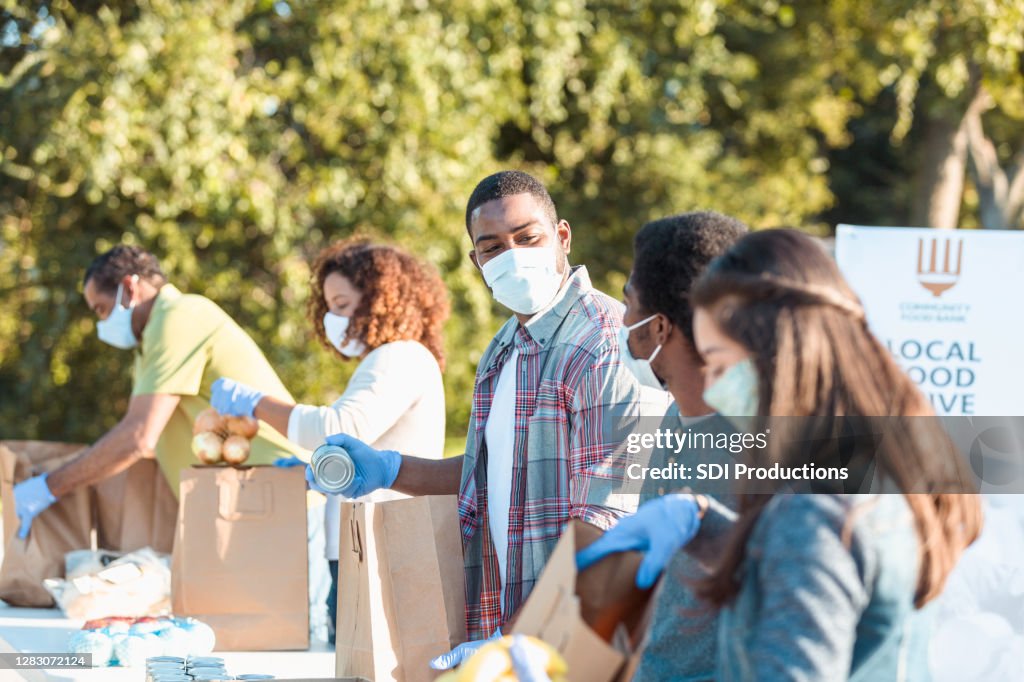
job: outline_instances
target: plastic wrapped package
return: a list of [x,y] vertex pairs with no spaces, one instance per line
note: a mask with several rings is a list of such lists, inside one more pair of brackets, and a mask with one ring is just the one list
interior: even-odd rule
[[202,660],[212,652],[216,643],[215,634],[210,626],[194,618],[150,617],[133,618],[127,617],[109,617],[89,621],[71,637],[68,643],[68,651],[74,653],[92,653],[94,666],[117,665],[128,667],[141,667],[148,660],[163,657],[172,657],[176,659]]
[[93,667],[103,667],[109,664],[113,657],[114,644],[112,639],[107,633],[100,631],[81,630],[72,635],[68,647],[68,652],[78,654],[91,654]]
[[122,635],[114,636],[114,656],[122,667],[140,667],[144,666],[147,658],[164,655],[164,641],[155,634],[137,635],[130,634]]
[[170,579],[169,556],[158,554],[147,547],[121,556],[111,552],[83,550],[68,553],[66,557],[66,579],[51,578],[44,581],[44,585],[68,617],[92,620],[116,615],[133,617],[166,615],[170,612]]

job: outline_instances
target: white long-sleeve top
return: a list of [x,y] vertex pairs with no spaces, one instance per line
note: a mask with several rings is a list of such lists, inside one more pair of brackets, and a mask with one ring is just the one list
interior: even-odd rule
[[[434,459],[443,458],[445,426],[445,401],[441,373],[435,358],[425,346],[415,341],[397,341],[380,346],[372,351],[360,362],[341,396],[331,406],[295,405],[289,417],[287,437],[291,441],[311,451],[323,443],[327,436],[343,432],[381,450],[395,450],[403,454]],[[326,557],[332,560],[338,559],[341,496],[328,496],[325,513]],[[359,500],[377,502],[406,497],[392,490],[379,490]]]

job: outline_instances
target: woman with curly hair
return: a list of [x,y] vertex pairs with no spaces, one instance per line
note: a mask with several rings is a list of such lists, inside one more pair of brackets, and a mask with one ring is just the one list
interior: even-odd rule
[[[313,263],[312,292],[307,313],[320,342],[344,360],[359,362],[342,395],[329,406],[291,404],[224,377],[213,385],[211,403],[220,413],[253,416],[270,424],[294,443],[311,450],[322,444],[329,434],[346,433],[383,449],[395,449],[438,460],[444,455],[445,403],[441,373],[444,367],[443,326],[449,314],[447,291],[436,270],[400,249],[359,239],[348,239],[325,248]],[[325,512],[326,552],[332,580],[328,604],[330,642],[335,637],[340,496],[329,496]],[[405,497],[392,491],[380,491],[366,497],[370,502]]]

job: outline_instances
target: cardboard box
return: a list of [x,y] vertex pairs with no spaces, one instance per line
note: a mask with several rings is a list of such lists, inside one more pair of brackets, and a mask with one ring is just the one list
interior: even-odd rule
[[611,555],[578,575],[575,554],[600,536],[602,531],[576,520],[569,523],[529,597],[517,615],[510,633],[537,637],[557,649],[567,662],[569,682],[609,682],[628,679],[635,670],[639,657],[639,645],[648,626],[653,603],[651,590],[642,591],[635,587],[635,576],[642,556],[635,551]]

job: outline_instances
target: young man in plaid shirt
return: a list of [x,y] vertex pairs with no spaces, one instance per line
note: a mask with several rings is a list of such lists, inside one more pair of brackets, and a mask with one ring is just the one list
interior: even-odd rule
[[[420,459],[389,451],[377,451],[342,433],[326,441],[346,448],[356,464],[356,478],[343,494],[353,498],[386,486],[411,495],[458,494],[467,582],[467,632],[473,641],[495,633],[525,602],[567,522],[574,517],[605,530],[630,510],[592,503],[591,482],[620,475],[601,465],[616,451],[641,414],[663,416],[670,399],[666,392],[643,387],[621,361],[617,335],[622,323],[623,304],[593,288],[585,267],[568,264],[571,241],[570,225],[557,217],[555,206],[542,184],[524,172],[506,171],[484,178],[470,196],[466,213],[467,230],[474,244],[469,256],[482,273],[496,300],[515,313],[491,341],[478,366],[465,456],[439,461]],[[455,666],[475,647],[471,641],[437,662],[440,668]]]

